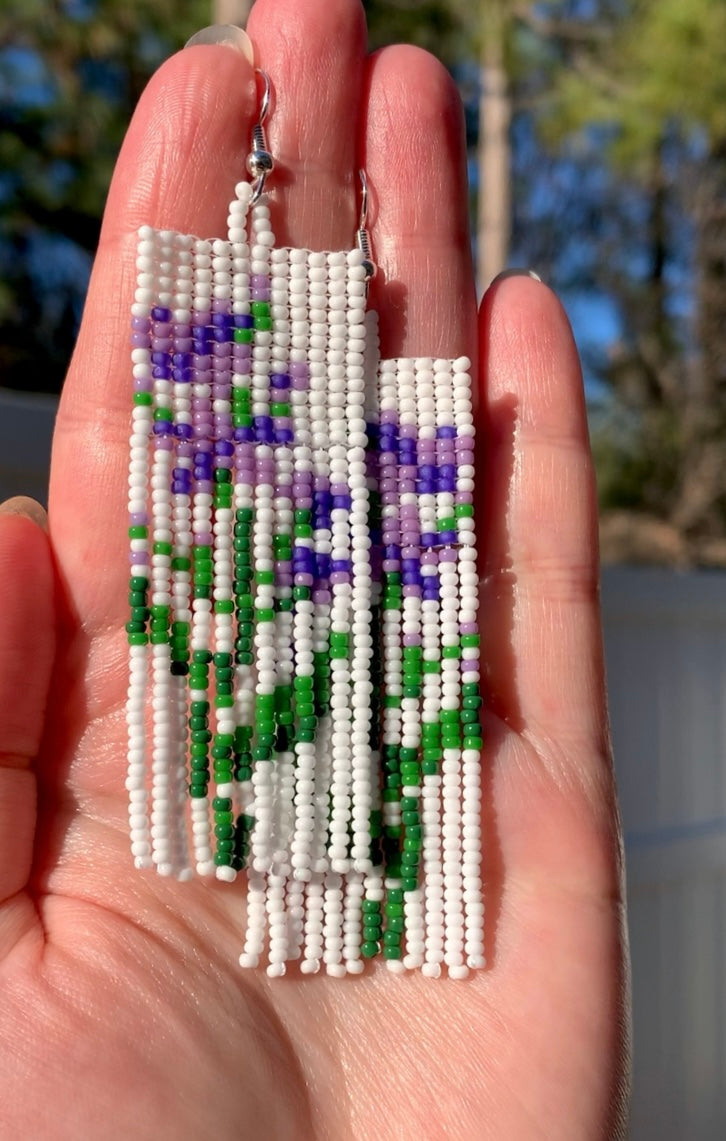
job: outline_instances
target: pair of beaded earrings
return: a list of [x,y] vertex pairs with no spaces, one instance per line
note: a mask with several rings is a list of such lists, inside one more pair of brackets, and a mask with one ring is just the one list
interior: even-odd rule
[[367,959],[382,955],[389,970],[459,978],[484,965],[481,875],[481,747],[476,557],[473,512],[473,420],[468,359],[379,359],[376,314],[366,306],[372,264],[366,225],[366,184],[355,249],[327,253],[275,247],[265,186],[273,166],[263,127],[269,104],[269,79],[260,71],[266,88],[247,166],[252,180],[236,185],[227,239],[205,240],[145,226],[139,231],[137,287],[132,312],[133,403],[129,487],[130,590],[127,788],[134,864],[185,880],[195,872],[229,882],[246,872],[246,932],[240,963],[280,977],[296,959],[301,973],[360,974]]

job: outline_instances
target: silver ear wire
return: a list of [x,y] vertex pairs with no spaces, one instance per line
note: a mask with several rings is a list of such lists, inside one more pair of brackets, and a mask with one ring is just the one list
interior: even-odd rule
[[367,229],[368,203],[368,186],[365,171],[360,168],[359,175],[361,186],[361,202],[356,242],[364,257],[363,265],[365,269],[367,281],[370,282],[375,276],[377,272],[377,267],[372,258],[369,233]]
[[257,68],[255,74],[261,76],[264,86],[258,121],[253,128],[252,137],[252,150],[248,156],[246,164],[248,172],[253,178],[253,192],[251,200],[252,206],[258,201],[264,191],[266,180],[274,168],[274,159],[268,149],[264,123],[269,111],[271,94],[271,82],[269,76],[264,70]]

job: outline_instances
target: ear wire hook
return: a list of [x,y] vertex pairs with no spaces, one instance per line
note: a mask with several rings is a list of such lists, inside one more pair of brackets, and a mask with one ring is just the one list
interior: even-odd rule
[[259,199],[264,191],[266,180],[274,167],[274,160],[268,148],[264,124],[269,112],[271,97],[271,82],[269,76],[264,70],[256,68],[254,73],[262,78],[264,87],[259,114],[258,121],[253,128],[252,137],[252,149],[247,159],[247,170],[254,180],[253,187],[253,193],[250,201],[253,206]]
[[377,268],[372,258],[369,233],[367,229],[367,222],[369,199],[369,194],[366,174],[364,170],[360,168],[359,175],[361,186],[361,202],[356,242],[364,257],[363,265],[366,272],[367,284],[376,276]]

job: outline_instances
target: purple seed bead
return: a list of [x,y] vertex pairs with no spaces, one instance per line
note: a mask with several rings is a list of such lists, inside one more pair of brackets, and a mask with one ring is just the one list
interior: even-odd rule
[[150,327],[150,322],[148,317],[133,317],[131,321],[131,326],[134,331],[141,332],[148,332]]
[[129,560],[130,564],[135,565],[143,564],[147,562],[149,557],[147,552],[141,551],[131,551],[129,555]]
[[204,533],[198,533],[194,535],[194,541],[195,545],[199,546],[203,545],[208,546],[212,546],[213,542],[213,535],[208,532]]
[[144,512],[135,512],[129,513],[129,526],[143,526],[148,525],[149,519],[147,512],[143,511]]
[[151,348],[151,338],[146,334],[136,332],[131,335],[130,341],[132,348]]

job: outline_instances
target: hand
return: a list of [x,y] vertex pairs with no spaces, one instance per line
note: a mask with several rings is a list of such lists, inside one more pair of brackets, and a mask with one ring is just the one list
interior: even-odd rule
[[[125,740],[126,638],[125,492],[130,401],[128,334],[137,227],[144,223],[223,237],[228,201],[242,173],[257,102],[251,66],[229,47],[197,47],[172,58],[154,77],[137,110],[115,173],[81,333],[57,420],[50,498],[50,539],[29,519],[0,515],[0,1044],[0,1137],[46,1139],[395,1139],[591,1139],[621,1136],[627,1066],[626,974],[617,818],[609,753],[598,608],[595,498],[579,366],[565,316],[547,287],[526,276],[502,280],[488,292],[479,315],[482,621],[486,682],[484,813],[487,968],[465,982],[392,977],[381,967],[344,982],[322,976],[270,981],[263,971],[241,972],[243,889],[204,881],[181,885],[134,869],[126,835]],[[362,9],[355,0],[257,0],[250,27],[259,62],[271,75],[276,97],[268,135],[279,166],[272,181],[277,242],[328,248],[350,247],[356,227],[357,167],[364,164],[374,195],[371,228],[380,273],[372,300],[381,311],[382,356],[471,353],[477,322],[469,246],[461,109],[452,83],[433,57],[403,46],[366,58]]]

